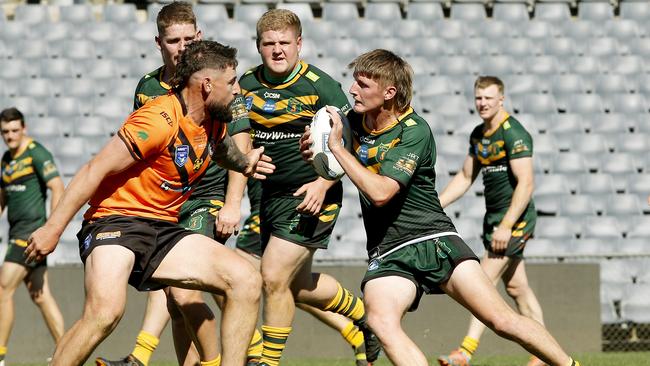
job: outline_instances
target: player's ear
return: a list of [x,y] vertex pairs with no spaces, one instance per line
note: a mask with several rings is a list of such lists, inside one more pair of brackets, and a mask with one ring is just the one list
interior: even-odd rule
[[297,45],[298,53],[300,53],[302,46],[302,37],[300,36],[298,36],[296,40]]
[[160,36],[155,36],[155,42],[158,49],[161,50],[162,48]]
[[384,89],[384,100],[390,100],[394,98],[396,94],[396,87],[394,86],[389,86]]
[[198,30],[196,34],[195,40],[199,41],[202,40],[202,35],[203,35],[201,30]]

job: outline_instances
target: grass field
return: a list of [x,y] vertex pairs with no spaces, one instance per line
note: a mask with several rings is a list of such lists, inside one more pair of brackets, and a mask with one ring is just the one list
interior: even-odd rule
[[[582,366],[650,366],[650,352],[631,352],[629,353],[604,353],[582,354],[576,355]],[[521,356],[477,356],[472,364],[474,366],[524,366],[529,358]],[[353,366],[352,359],[288,359],[283,361],[282,366]],[[177,363],[161,362],[153,362],[149,366],[173,366]],[[377,366],[388,366],[391,364],[384,358],[380,358],[380,360],[373,365]],[[43,364],[18,364],[12,363],[12,366],[35,366]],[[430,365],[437,365],[436,361],[431,358]],[[89,366],[95,364],[87,363]]]

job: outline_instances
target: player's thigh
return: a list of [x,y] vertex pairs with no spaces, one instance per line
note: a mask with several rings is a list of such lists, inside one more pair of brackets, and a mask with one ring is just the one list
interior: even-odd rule
[[110,307],[113,311],[122,312],[126,301],[126,296],[129,277],[135,261],[135,256],[131,250],[119,245],[104,245],[95,247],[85,260],[85,278],[86,304],[93,309]]
[[15,290],[18,286],[27,276],[29,272],[28,268],[22,265],[16,263],[10,262],[5,261],[0,269],[0,285],[3,289],[8,290]]
[[506,288],[519,289],[528,287],[528,280],[525,268],[525,264],[524,260],[520,259],[512,259],[509,266],[504,273],[502,277],[503,282]]
[[261,257],[238,248],[235,249],[235,250],[237,254],[241,255],[244,258],[256,269],[259,271],[261,267]]
[[456,301],[462,305],[475,315],[480,320],[485,323],[494,322],[501,314],[506,315],[512,313],[512,309],[507,305],[478,263],[474,261],[463,261],[454,270],[449,280],[440,286],[444,291]]
[[287,288],[299,274],[311,276],[311,272],[303,270],[305,265],[310,266],[312,257],[315,249],[302,246],[274,236],[272,235],[264,252],[261,263],[261,271],[263,280],[281,284]]
[[169,251],[153,274],[152,278],[167,285],[194,289],[208,290],[212,292],[225,290],[238,281],[248,282],[247,277],[253,277],[249,279],[254,281],[257,272],[248,261],[231,249],[203,235],[193,234],[184,237]]
[[417,295],[417,289],[414,283],[410,280],[401,276],[387,276],[372,279],[365,283],[363,292],[365,309],[371,324],[379,322],[395,325],[399,323],[401,319],[414,302]]
[[502,256],[498,256],[486,251],[481,261],[480,265],[483,270],[491,281],[495,284],[497,283],[507,269],[511,261],[510,257]]

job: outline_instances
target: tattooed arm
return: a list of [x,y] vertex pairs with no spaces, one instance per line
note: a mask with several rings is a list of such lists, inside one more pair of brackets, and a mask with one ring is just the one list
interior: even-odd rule
[[241,173],[248,177],[252,177],[258,179],[264,179],[266,174],[271,174],[275,168],[269,157],[263,154],[264,147],[253,149],[247,154],[242,153],[236,145],[233,139],[227,134],[223,140],[214,146],[212,158],[223,168],[236,171]]

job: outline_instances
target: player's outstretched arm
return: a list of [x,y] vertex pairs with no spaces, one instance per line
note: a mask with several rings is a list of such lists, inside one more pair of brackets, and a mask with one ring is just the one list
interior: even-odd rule
[[85,164],[73,178],[63,194],[57,205],[44,225],[33,233],[28,240],[28,246],[25,251],[28,261],[39,261],[55,249],[59,239],[65,228],[75,214],[90,198],[95,192],[104,178],[110,175],[118,173],[126,169],[136,162],[121,139],[115,135],[108,143],[92,160]]
[[265,179],[266,175],[273,173],[275,167],[271,162],[271,158],[263,154],[265,148],[261,147],[256,149],[252,149],[248,154],[243,154],[236,145],[230,136],[226,135],[221,142],[215,145],[212,158],[221,166],[224,168],[236,171],[241,173],[248,177],[252,177],[258,179]]
[[444,208],[451,204],[464,195],[471,186],[478,175],[480,167],[474,156],[467,155],[460,172],[456,174],[439,195],[441,206]]
[[[226,239],[233,234],[237,235],[239,228],[239,224],[241,216],[241,202],[247,182],[247,177],[238,172],[229,169],[228,174],[228,183],[226,189],[225,201],[223,207],[219,210],[216,222],[216,234],[222,238]],[[251,152],[251,140],[249,131],[246,130],[236,134],[232,137],[239,150],[245,153]]]

